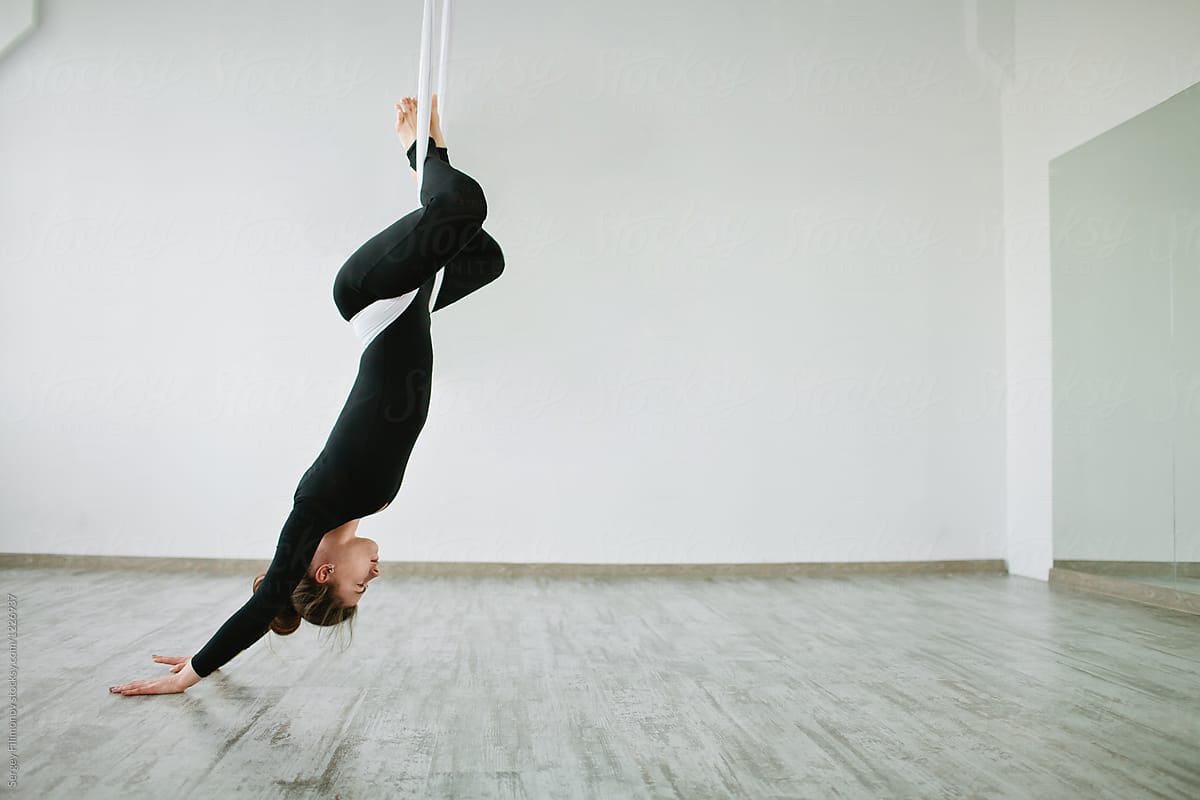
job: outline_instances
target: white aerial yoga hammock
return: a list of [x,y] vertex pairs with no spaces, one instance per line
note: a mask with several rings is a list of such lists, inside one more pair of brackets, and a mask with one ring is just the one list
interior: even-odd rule
[[[434,0],[425,0],[421,30],[418,84],[418,118],[416,123],[417,207],[421,207],[420,194],[424,176],[424,163],[427,154],[431,113],[431,54],[434,24]],[[418,289],[400,296],[376,301],[354,315],[350,322],[364,349],[384,328],[401,315],[415,297]],[[437,94],[441,127],[445,129],[451,13],[451,0],[442,0]],[[434,307],[444,276],[444,269],[439,269],[435,275],[435,284],[429,300],[430,311]]]
[[[417,166],[417,205],[420,206],[420,193],[424,175],[424,165],[428,147],[431,112],[430,54],[434,24],[434,0],[425,0],[422,25],[418,81],[418,105],[416,162]],[[445,122],[445,105],[448,71],[448,54],[450,38],[451,0],[443,0],[441,16],[438,79],[438,91],[439,118],[444,132]],[[430,297],[430,309],[432,309],[442,282],[444,270],[439,269],[435,277],[435,284]]]

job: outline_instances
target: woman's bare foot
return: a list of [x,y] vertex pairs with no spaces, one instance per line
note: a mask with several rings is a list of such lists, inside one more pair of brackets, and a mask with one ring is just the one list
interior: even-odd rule
[[[405,149],[411,146],[416,137],[417,111],[417,99],[412,97],[407,97],[395,105],[397,114],[396,131]],[[433,137],[436,147],[445,147],[445,140],[441,129],[438,109],[437,94],[432,95],[429,136]]]
[[406,152],[416,138],[416,124],[415,101],[410,98],[405,98],[399,103],[395,104],[396,114],[396,121],[395,130]]
[[[405,97],[401,102],[396,104],[397,117],[396,131],[406,152],[416,138],[417,112],[417,99],[412,97]],[[434,139],[435,146],[445,148],[445,143],[440,124],[440,116],[438,110],[437,94],[433,94],[431,104],[430,131],[429,135]],[[409,168],[415,181],[417,173],[415,169]]]

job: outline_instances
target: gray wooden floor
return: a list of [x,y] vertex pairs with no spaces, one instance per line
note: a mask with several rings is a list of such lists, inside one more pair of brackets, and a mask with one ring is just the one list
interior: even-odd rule
[[317,641],[310,626],[286,639],[270,636],[182,695],[125,698],[107,693],[108,685],[161,673],[151,653],[190,655],[248,594],[250,579],[39,568],[0,570],[0,586],[18,597],[18,795],[34,797],[491,798],[1173,798],[1200,798],[1200,618],[1003,576],[607,580],[416,578],[375,580],[345,653],[331,640]]

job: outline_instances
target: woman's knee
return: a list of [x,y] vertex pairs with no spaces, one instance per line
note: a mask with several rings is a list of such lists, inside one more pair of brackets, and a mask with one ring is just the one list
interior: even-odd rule
[[443,258],[450,258],[468,245],[481,230],[486,214],[486,208],[480,209],[472,205],[464,205],[444,199],[434,198],[427,208],[430,213],[429,224],[426,231],[430,238],[425,240],[428,244],[428,249]]
[[344,266],[335,277],[332,289],[333,300],[338,311],[344,320],[348,321],[365,306],[359,293],[353,286],[348,269]]
[[472,222],[481,227],[487,216],[487,207],[486,198],[481,186],[475,180],[467,178],[468,182],[461,190],[461,194],[458,200],[458,210],[465,215],[470,216]]
[[479,182],[460,172],[453,184],[444,189],[434,192],[427,200],[425,204],[427,208],[436,208],[441,212],[465,224],[477,223],[476,231],[488,216],[486,198]]
[[502,274],[505,264],[503,252],[497,242],[489,237],[490,242],[486,248],[484,254],[485,262],[488,266],[488,270],[491,275],[491,279],[498,277]]

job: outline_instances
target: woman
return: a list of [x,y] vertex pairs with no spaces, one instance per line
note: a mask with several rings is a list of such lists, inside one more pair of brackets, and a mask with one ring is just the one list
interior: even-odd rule
[[[318,626],[350,621],[370,581],[379,575],[377,543],[354,535],[361,518],[383,510],[398,493],[408,458],[428,414],[433,357],[429,315],[497,278],[505,265],[499,245],[482,229],[487,204],[479,183],[450,165],[434,96],[431,103],[430,137],[419,207],[364,243],[341,268],[334,281],[333,296],[340,315],[351,324],[364,345],[355,383],[321,453],[301,478],[269,568],[255,580],[252,597],[224,623],[204,647],[190,658],[153,656],[155,662],[173,665],[169,675],[110,687],[110,692],[125,695],[177,693],[200,681],[271,630],[284,635],[296,630],[302,618]],[[396,105],[396,129],[416,174],[416,99],[409,97]],[[445,267],[433,304],[437,272]]]

